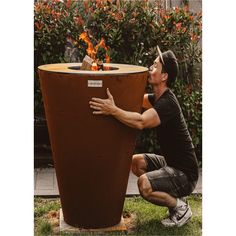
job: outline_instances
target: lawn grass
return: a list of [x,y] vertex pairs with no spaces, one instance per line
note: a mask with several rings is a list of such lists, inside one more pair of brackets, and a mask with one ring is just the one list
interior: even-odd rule
[[167,228],[163,226],[160,221],[166,216],[167,208],[163,207],[159,207],[148,202],[142,199],[141,197],[126,199],[125,203],[124,210],[136,214],[136,227],[134,235],[176,235],[189,235],[193,236],[197,235],[201,235],[202,221],[202,201],[200,196],[193,196],[187,197],[193,213],[193,217],[191,221],[187,224],[182,227],[178,228],[177,227],[171,228]]
[[[166,228],[160,224],[160,220],[164,218],[166,215],[167,208],[157,206],[150,203],[146,201],[140,197],[134,197],[126,198],[125,201],[123,215],[126,219],[130,217],[129,225],[127,225],[128,229],[128,235],[167,235],[180,236],[187,235],[194,236],[201,235],[202,229],[202,199],[200,195],[191,195],[188,199],[190,205],[193,213],[193,217],[191,221],[187,224],[182,227]],[[61,206],[59,198],[53,199],[47,199],[35,197],[35,209],[34,213],[35,219],[35,236],[58,235],[63,235],[68,236],[72,234],[59,234],[59,210]],[[115,233],[110,234],[106,233],[106,235],[114,235]]]

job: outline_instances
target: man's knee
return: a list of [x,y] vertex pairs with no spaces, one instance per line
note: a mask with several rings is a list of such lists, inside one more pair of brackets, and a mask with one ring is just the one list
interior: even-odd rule
[[144,173],[145,173],[146,169],[146,163],[144,159],[144,154],[135,154],[134,156],[133,154],[132,161],[132,171],[135,175],[139,177],[140,176]]
[[[150,182],[147,177],[145,173],[138,178],[138,186],[140,194],[144,199],[157,205],[163,206],[167,206],[172,199],[169,198],[172,197],[168,194],[164,192],[153,191],[152,187],[151,186]],[[152,195],[153,192],[155,192],[155,196]]]
[[142,196],[144,197],[142,198],[148,199],[150,195],[152,192],[152,188],[150,183],[146,175],[145,174],[141,175],[138,179],[138,185],[139,191],[141,195]]

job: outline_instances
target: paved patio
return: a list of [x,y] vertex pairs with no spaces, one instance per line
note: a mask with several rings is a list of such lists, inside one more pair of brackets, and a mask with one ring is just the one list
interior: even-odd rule
[[[58,197],[59,195],[57,182],[55,170],[54,168],[35,168],[34,171],[34,194],[35,196],[54,197]],[[137,186],[137,177],[131,172],[130,172],[128,184],[126,194],[127,196],[138,195],[139,195],[138,187]],[[200,170],[198,183],[193,193],[198,194],[198,193],[202,194],[202,171]]]

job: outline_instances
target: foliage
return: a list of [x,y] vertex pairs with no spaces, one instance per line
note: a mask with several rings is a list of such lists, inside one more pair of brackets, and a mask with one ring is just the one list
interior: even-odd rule
[[34,41],[35,45],[35,66],[40,65],[46,63],[60,62],[64,62],[64,53],[66,41],[67,36],[75,37],[80,34],[83,30],[83,25],[84,21],[81,16],[83,8],[81,6],[79,2],[71,1],[66,1],[62,2],[58,0],[53,0],[51,1],[40,1],[35,4],[34,24],[35,28],[35,37]]
[[46,220],[40,220],[38,224],[38,227],[36,235],[42,235],[46,236],[48,235],[52,235],[52,225]]
[[55,235],[54,232],[54,228],[55,224],[57,226],[59,222],[58,222],[57,218],[59,217],[59,210],[61,207],[60,201],[58,200],[54,200],[41,198],[39,197],[35,197],[34,200],[34,213],[35,231],[35,235],[41,236],[42,235]]
[[[86,16],[81,2],[71,1],[68,0],[63,2],[59,0],[50,0],[48,1],[40,1],[35,3],[34,8],[34,49],[35,71],[35,113],[40,114],[44,113],[41,92],[39,86],[39,82],[37,74],[37,68],[39,65],[52,63],[65,62],[64,54],[65,52],[66,39],[68,36],[75,37],[80,34],[83,30],[83,26],[84,22],[82,16]],[[85,54],[85,50],[80,52],[81,56]]]
[[[156,56],[156,45],[159,45],[162,51],[170,49],[174,51],[179,61],[180,72],[175,85],[173,89],[181,105],[190,133],[200,158],[201,155],[201,135],[202,129],[201,118],[202,112],[201,99],[201,34],[202,28],[201,13],[194,13],[189,11],[189,5],[186,3],[184,7],[171,8],[166,10],[162,4],[163,2],[158,0],[154,1],[128,1],[96,0],[70,1],[51,0],[35,2],[35,14],[34,18],[35,34],[35,114],[44,114],[41,94],[38,81],[36,68],[41,64],[65,62],[65,46],[68,37],[72,38],[77,49],[78,60],[82,60],[86,53],[87,45],[83,41],[79,39],[79,35],[85,30],[88,32],[94,45],[103,37],[106,44],[110,49],[111,62],[116,63],[126,63],[147,66],[151,65]],[[155,132],[152,130],[144,130],[138,140],[136,152],[156,152],[159,144],[154,141]],[[150,86],[147,86],[147,91],[151,91]]]
[[121,1],[119,6],[112,4],[105,5],[105,7],[95,7],[93,12],[89,15],[90,19],[88,26],[87,26],[93,34],[95,38],[99,38],[103,37],[108,45],[111,49],[111,61],[118,63],[124,63],[147,64],[143,62],[145,53],[147,54],[150,47],[156,46],[156,41],[155,39],[157,24],[154,20],[155,16],[154,10],[149,5],[147,1]]
[[58,210],[60,207],[60,203],[58,202],[48,201],[47,204],[45,204],[46,200],[41,198],[37,198],[39,197],[35,198],[34,215],[35,217],[39,217],[43,216],[46,212],[53,210]]
[[[202,96],[201,85],[197,86],[193,84],[188,84],[190,85],[186,86],[181,82],[183,81],[177,81],[174,88],[173,89],[177,97],[181,104],[181,107],[183,111],[185,117],[187,117],[187,125],[194,143],[195,147],[199,147],[196,149],[199,159],[201,159],[201,148],[202,126]],[[200,81],[195,81],[200,83]]]

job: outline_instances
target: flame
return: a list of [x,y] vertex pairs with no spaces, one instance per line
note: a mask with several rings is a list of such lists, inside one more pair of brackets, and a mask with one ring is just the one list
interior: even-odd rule
[[91,58],[95,60],[96,58],[96,53],[92,44],[87,33],[88,32],[84,32],[80,34],[79,39],[83,40],[88,46],[87,50],[86,50],[88,54]]
[[[101,48],[105,49],[106,53],[105,58],[106,63],[110,63],[110,57],[108,53],[108,48],[105,43],[105,39],[103,38],[100,40],[98,44],[94,47],[91,41],[87,32],[85,30],[84,32],[80,34],[79,39],[83,40],[88,46],[88,48],[86,50],[87,54],[96,62],[98,61],[98,58],[96,56],[99,48]],[[94,66],[93,65],[92,70],[98,70],[98,66]]]
[[99,48],[104,48],[106,52],[105,58],[106,62],[106,63],[110,63],[110,57],[108,53],[108,49],[105,43],[105,42],[104,38],[102,38],[99,43],[95,46],[95,51],[97,52]]
[[94,71],[98,71],[98,67],[99,66],[95,65],[93,66],[92,66],[91,70]]

